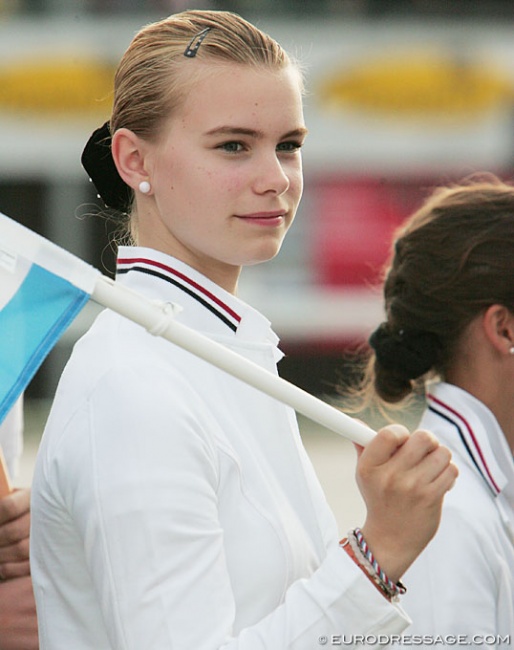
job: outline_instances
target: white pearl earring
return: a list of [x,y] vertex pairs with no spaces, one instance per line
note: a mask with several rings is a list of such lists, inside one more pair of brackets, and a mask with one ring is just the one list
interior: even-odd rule
[[514,355],[514,346],[512,346],[511,348],[510,346],[509,353],[512,355]]
[[151,188],[150,183],[147,181],[141,181],[139,185],[139,191],[144,194],[148,194],[150,192]]

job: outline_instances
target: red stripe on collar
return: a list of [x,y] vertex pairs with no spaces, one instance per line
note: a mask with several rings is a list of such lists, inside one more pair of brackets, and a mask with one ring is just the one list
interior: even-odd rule
[[184,274],[171,267],[159,262],[145,258],[121,258],[117,260],[117,265],[146,264],[160,269],[180,279],[208,298],[233,318],[239,324],[241,320],[241,316],[211,292]]
[[453,408],[430,393],[426,396],[432,401],[450,413],[462,423],[469,435],[469,437],[486,473],[489,480],[497,493],[499,494],[501,491],[493,477],[486,461],[484,455],[471,426],[465,417]]

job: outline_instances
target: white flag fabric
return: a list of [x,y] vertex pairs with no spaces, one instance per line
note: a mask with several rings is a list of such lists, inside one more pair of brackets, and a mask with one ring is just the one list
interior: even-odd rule
[[367,444],[375,434],[369,427],[221,345],[176,321],[172,305],[152,301],[103,275],[93,267],[6,216],[0,213],[0,424],[28,384],[48,353],[90,298],[141,325],[153,335],[162,337],[293,408],[313,420],[361,445]]
[[60,337],[89,299],[100,272],[74,256],[0,213],[0,423],[4,419],[43,361]]

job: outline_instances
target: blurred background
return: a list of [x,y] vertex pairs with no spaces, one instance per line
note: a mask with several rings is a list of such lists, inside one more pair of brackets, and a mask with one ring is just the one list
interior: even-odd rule
[[[286,354],[280,368],[281,375],[324,399],[340,401],[335,387],[353,373],[353,354],[382,319],[379,281],[393,231],[434,187],[486,169],[509,181],[514,176],[514,2],[507,0],[194,0],[0,0],[0,210],[112,275],[114,266],[113,225],[97,214],[102,205],[80,164],[80,153],[91,132],[109,117],[114,68],[135,33],[144,24],[187,8],[233,9],[275,37],[303,65],[306,81],[305,114],[310,133],[304,149],[305,193],[297,218],[280,255],[268,264],[245,270],[239,295],[265,313],[272,320]],[[27,460],[20,481],[30,482],[31,463],[58,378],[74,342],[97,312],[89,304],[50,355],[26,392]],[[345,462],[352,473],[353,451],[346,442],[301,420],[305,441],[330,495]],[[343,509],[361,507],[352,493]]]

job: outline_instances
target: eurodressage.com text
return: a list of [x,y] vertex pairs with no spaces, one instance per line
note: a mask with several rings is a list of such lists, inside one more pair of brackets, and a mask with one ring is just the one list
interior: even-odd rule
[[491,634],[463,635],[412,635],[343,635],[321,636],[317,639],[320,646],[334,646],[357,645],[369,646],[384,645],[419,646],[498,646],[511,644],[511,635],[495,635]]

